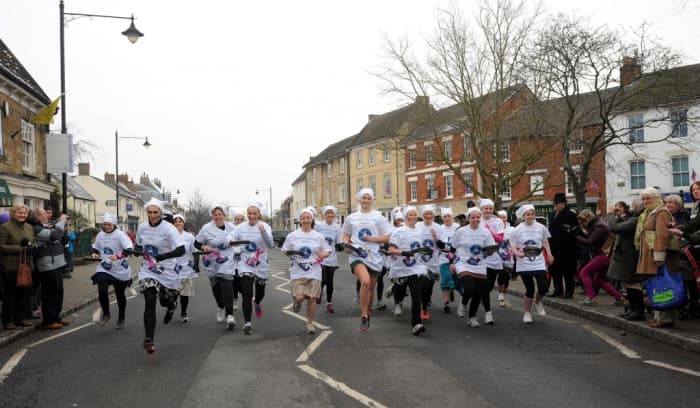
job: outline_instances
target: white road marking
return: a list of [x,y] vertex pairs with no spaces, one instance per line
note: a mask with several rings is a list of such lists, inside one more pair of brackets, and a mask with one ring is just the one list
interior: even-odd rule
[[686,368],[678,367],[665,363],[652,360],[645,360],[643,362],[648,364],[667,369],[680,372],[686,374],[698,377],[700,377],[700,372],[692,370]]
[[298,363],[305,363],[326,338],[333,333],[331,330],[325,330],[321,332],[321,333],[299,356],[296,361]]
[[132,298],[138,295],[138,293],[134,288],[130,287],[128,288],[129,292],[130,293]]
[[551,319],[557,321],[569,324],[571,324],[575,325],[576,323],[576,322],[569,320],[557,317],[552,316],[548,314],[545,316],[547,319]]
[[311,376],[320,380],[327,384],[329,386],[349,396],[365,406],[370,407],[382,408],[386,406],[351,388],[344,383],[337,381],[318,370],[307,365],[302,364],[297,367]]
[[[282,312],[294,317],[305,322],[307,321],[306,317],[295,313],[289,310],[283,309],[282,308]],[[313,322],[313,324],[317,327],[322,330],[328,330],[331,328],[330,327],[317,322]]]
[[92,321],[95,322],[99,321],[101,316],[101,308],[99,308],[95,310],[92,315]]
[[52,340],[80,330],[86,327],[94,325],[94,323],[93,322],[89,322],[82,325],[69,330],[63,331],[53,336],[48,337],[36,342],[31,344],[27,346],[27,348],[31,348],[47,342]]
[[601,332],[586,324],[583,324],[582,327],[599,337],[609,344],[616,348],[624,355],[629,358],[638,359],[642,357],[633,350],[615,340],[611,337],[606,334]]
[[8,376],[9,376],[12,371],[19,363],[28,350],[24,348],[17,351],[4,365],[0,371],[0,383],[1,385]]

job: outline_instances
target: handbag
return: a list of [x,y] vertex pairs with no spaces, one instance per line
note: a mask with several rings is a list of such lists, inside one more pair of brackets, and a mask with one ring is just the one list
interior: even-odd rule
[[610,234],[601,248],[602,253],[610,257],[613,255],[614,247],[616,239],[616,235],[614,234]]
[[657,276],[644,283],[645,288],[653,310],[668,310],[673,309],[683,304],[685,300],[685,290],[681,274],[677,273],[673,275],[669,273],[667,265],[658,266],[657,272]]
[[21,248],[19,254],[19,262],[16,281],[16,286],[20,288],[28,288],[32,287],[32,271],[30,266],[27,261],[27,253],[26,248]]

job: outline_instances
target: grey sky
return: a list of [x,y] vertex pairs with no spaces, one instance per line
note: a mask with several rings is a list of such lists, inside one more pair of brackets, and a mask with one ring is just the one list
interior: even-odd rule
[[[197,187],[214,202],[240,206],[255,197],[255,190],[272,187],[274,208],[291,192],[291,186],[310,154],[316,154],[328,144],[358,132],[367,121],[367,114],[389,111],[406,102],[380,94],[380,83],[368,73],[381,62],[384,32],[392,39],[406,34],[418,40],[432,31],[436,7],[450,5],[448,1],[430,0],[276,1],[153,0],[66,0],[66,12],[136,16],[136,26],[146,35],[133,46],[119,33],[128,27],[128,21],[80,18],[66,27],[66,75],[68,128],[80,139],[86,139],[100,147],[92,164],[92,174],[102,177],[106,170],[114,172],[114,130],[127,137],[148,136],[153,146],[146,152],[137,141],[120,141],[120,169],[137,179],[142,172],[161,179],[167,189],[180,189],[184,200]],[[0,36],[53,100],[60,93],[58,0],[27,0],[6,4],[0,14]],[[686,64],[700,62],[700,50],[694,43],[700,36],[700,2],[676,0],[667,2],[622,0],[616,1],[549,1],[548,11],[569,11],[574,8],[612,26],[632,27],[647,19],[664,42],[684,52]],[[267,204],[269,193],[263,190],[259,199]],[[52,128],[60,129],[60,114]],[[460,2],[467,11],[472,2]]]

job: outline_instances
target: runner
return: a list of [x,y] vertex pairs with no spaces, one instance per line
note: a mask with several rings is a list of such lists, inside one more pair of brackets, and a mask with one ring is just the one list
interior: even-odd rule
[[172,319],[176,306],[176,300],[179,293],[180,282],[179,277],[174,270],[176,258],[185,254],[185,246],[180,235],[174,226],[163,221],[163,202],[154,198],[145,204],[148,220],[137,227],[136,242],[136,250],[142,251],[143,261],[138,276],[138,283],[145,299],[144,322],[146,336],[142,344],[149,355],[155,352],[154,337],[156,322],[156,298],[160,298],[160,304],[167,308],[163,321],[165,325]]
[[332,301],[332,297],[334,289],[334,274],[338,266],[338,258],[335,251],[343,250],[342,237],[342,231],[340,225],[334,220],[337,213],[337,208],[331,205],[325,205],[321,210],[324,220],[316,224],[314,229],[323,235],[327,243],[331,249],[329,256],[325,258],[321,266],[322,271],[321,296],[318,296],[318,303],[321,304],[323,288],[326,287],[326,309],[328,313],[334,313],[335,311]]
[[118,317],[115,329],[123,329],[125,322],[125,313],[127,301],[125,293],[126,288],[132,284],[132,272],[123,250],[133,249],[133,244],[130,238],[118,228],[117,217],[111,214],[105,213],[102,218],[102,231],[98,233],[92,246],[91,257],[97,259],[101,259],[96,268],[96,273],[91,277],[93,284],[98,286],[98,297],[102,312],[98,324],[104,326],[111,318],[108,289],[109,285],[113,286],[118,308]]
[[343,227],[343,239],[347,249],[351,251],[349,255],[349,260],[352,273],[361,281],[360,297],[361,317],[360,330],[366,332],[370,325],[370,308],[378,276],[381,272],[383,260],[379,251],[380,245],[389,241],[390,225],[380,212],[372,210],[372,204],[374,200],[374,191],[369,188],[361,188],[356,197],[359,204],[359,210],[349,215]]
[[[240,281],[240,277],[238,269],[238,265],[240,261],[241,247],[242,246],[234,246],[234,266],[235,270],[233,282],[233,309],[234,311],[238,310],[238,294],[241,293]],[[245,214],[234,209],[230,211],[232,215],[233,223],[234,227],[242,224],[245,220]]]
[[[535,282],[537,285],[537,295],[534,301],[537,314],[541,316],[546,315],[542,300],[547,291],[546,262],[551,264],[553,260],[548,240],[550,234],[546,227],[535,220],[535,211],[534,206],[527,204],[517,209],[516,216],[523,221],[515,229],[511,238],[512,252],[518,257],[517,270],[526,288],[524,300],[524,306],[523,323],[532,324],[531,310],[535,293]],[[543,250],[549,255],[545,261]]]
[[177,258],[175,269],[180,278],[180,298],[181,316],[180,321],[184,323],[189,322],[189,317],[187,311],[190,297],[195,295],[194,284],[194,278],[199,276],[194,270],[193,252],[195,251],[194,243],[196,238],[189,232],[185,231],[185,217],[181,214],[177,214],[173,216],[175,226],[182,238],[185,245],[186,254]]
[[[300,228],[287,236],[281,249],[292,261],[290,266],[291,292],[294,301],[293,310],[298,313],[304,300],[307,300],[307,315],[306,330],[307,334],[313,334],[315,330],[313,322],[318,301],[322,294],[322,270],[321,263],[333,252],[326,238],[320,233],[312,229],[314,213],[310,208],[305,208],[299,213]],[[326,219],[323,223],[328,224],[332,219],[328,214],[334,217],[335,209],[326,207],[321,212],[326,215]]]
[[454,221],[451,207],[441,209],[441,216],[444,222],[441,228],[441,232],[440,239],[437,244],[441,251],[439,255],[440,285],[443,295],[443,299],[444,303],[443,308],[444,313],[451,313],[451,302],[454,301],[454,294],[455,284],[450,267],[448,255],[451,248],[450,244],[453,236],[459,227]]
[[428,270],[428,274],[430,281],[422,287],[423,292],[422,297],[425,301],[423,305],[421,316],[422,320],[426,321],[430,319],[428,308],[431,304],[431,299],[435,281],[440,280],[440,260],[436,242],[439,240],[441,233],[441,226],[434,222],[435,213],[435,209],[433,205],[422,205],[421,212],[423,218],[422,222],[417,223],[417,227],[423,231],[423,238],[420,246],[433,248],[433,252],[420,255]]
[[[487,268],[488,286],[488,292],[487,296],[482,296],[481,300],[485,310],[485,314],[484,323],[488,325],[493,325],[494,321],[490,304],[490,292],[492,291],[497,280],[502,280],[501,276],[507,276],[508,280],[510,275],[506,275],[503,270],[503,262],[499,253],[494,253],[484,259]],[[481,226],[491,233],[497,245],[501,245],[503,241],[504,229],[504,224],[498,217],[494,215],[494,204],[492,200],[488,199],[480,199],[480,206],[482,213]]]
[[273,245],[271,229],[268,224],[260,220],[262,205],[258,202],[249,202],[247,208],[247,215],[248,221],[237,226],[229,238],[234,241],[248,241],[242,251],[239,267],[241,290],[243,298],[243,310],[245,323],[243,328],[244,334],[248,335],[252,334],[252,325],[251,318],[253,306],[253,290],[255,290],[255,316],[262,319],[263,313],[261,302],[265,294],[265,284],[269,276],[268,256],[267,252]]
[[451,271],[457,274],[463,288],[463,293],[461,303],[464,309],[469,304],[468,316],[469,320],[468,325],[475,328],[480,326],[476,318],[481,296],[488,296],[489,290],[486,265],[484,249],[493,248],[495,244],[492,234],[484,228],[480,227],[481,219],[481,211],[476,207],[471,207],[466,213],[469,224],[457,230],[452,239],[452,252],[455,256],[450,259]]
[[505,294],[506,294],[514,269],[515,265],[511,249],[511,238],[515,228],[510,225],[507,218],[507,212],[503,210],[498,211],[498,216],[504,224],[504,237],[498,252],[502,260],[503,268],[503,273],[498,274],[498,302],[499,306],[504,307],[506,306]]
[[211,212],[212,220],[202,227],[196,237],[195,247],[205,253],[201,256],[202,264],[208,275],[215,300],[218,308],[216,318],[217,323],[225,322],[229,331],[235,328],[236,323],[233,313],[233,281],[235,276],[234,247],[230,243],[229,235],[234,231],[234,226],[225,221],[226,214],[221,205],[213,208]]
[[[399,207],[395,207],[392,211],[393,224],[390,229],[392,232],[404,225],[404,218],[402,209]],[[395,256],[388,253],[384,255],[384,260],[383,271],[386,270],[386,273],[390,273],[391,268],[396,260]],[[394,316],[397,317],[402,314],[402,302],[396,302],[395,299]],[[393,281],[390,277],[390,284],[385,293],[385,298],[391,298],[393,295]],[[401,298],[403,299],[406,295],[405,290]],[[388,251],[388,242],[386,245]]]

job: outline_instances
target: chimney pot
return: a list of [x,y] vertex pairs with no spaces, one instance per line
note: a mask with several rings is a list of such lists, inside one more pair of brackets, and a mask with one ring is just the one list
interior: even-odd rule
[[88,163],[78,163],[78,174],[82,176],[89,176],[90,174],[90,164]]
[[637,57],[623,56],[623,63],[620,69],[620,80],[622,87],[630,84],[636,80],[641,76],[641,65],[640,65]]

